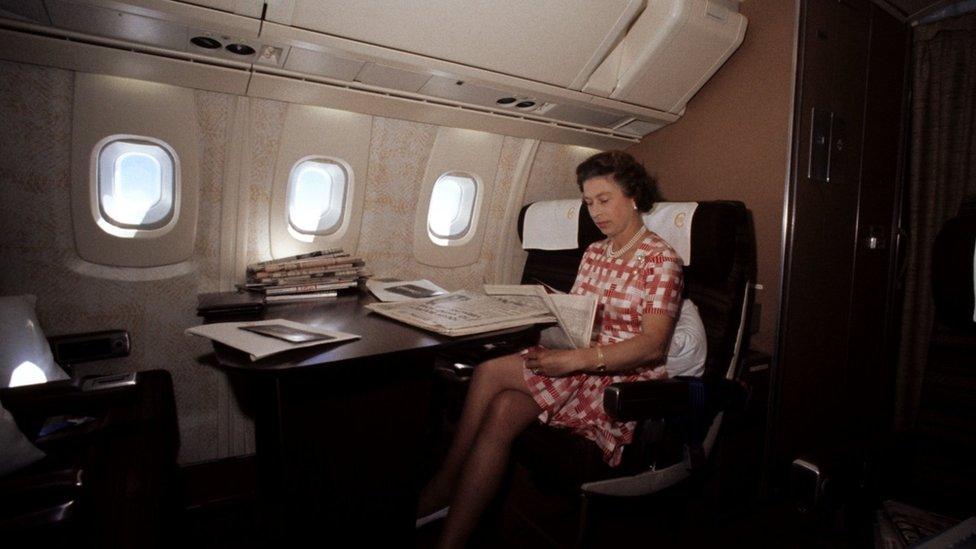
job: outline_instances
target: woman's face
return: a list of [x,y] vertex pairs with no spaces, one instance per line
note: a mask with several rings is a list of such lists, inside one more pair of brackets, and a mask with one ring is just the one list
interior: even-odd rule
[[626,228],[635,214],[635,203],[633,199],[625,195],[621,186],[610,175],[591,177],[583,182],[583,199],[593,220],[604,235],[612,238]]

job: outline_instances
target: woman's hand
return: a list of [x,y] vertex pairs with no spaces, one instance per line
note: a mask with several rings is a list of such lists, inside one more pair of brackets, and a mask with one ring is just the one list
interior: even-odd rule
[[554,350],[531,348],[522,352],[523,359],[525,366],[536,374],[552,377],[560,377],[569,375],[585,369],[590,365],[587,359],[586,349],[568,350]]

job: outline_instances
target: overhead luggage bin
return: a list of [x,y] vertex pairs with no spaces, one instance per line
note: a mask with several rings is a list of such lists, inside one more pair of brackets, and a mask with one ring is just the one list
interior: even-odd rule
[[[734,52],[743,39],[747,21],[738,11],[738,0],[593,0],[588,2],[495,0],[491,2],[447,0],[418,2],[335,0],[28,0],[0,11],[0,42],[13,44],[32,35],[48,55],[70,60],[79,43],[104,49],[76,67],[69,61],[31,60],[32,51],[4,47],[0,58],[23,62],[41,62],[75,70],[90,71],[91,59],[105,59],[106,73],[207,89],[206,79],[180,82],[178,65],[190,72],[242,70],[249,80],[244,95],[294,102],[317,96],[319,102],[342,98],[333,107],[436,124],[494,131],[508,135],[602,148],[623,147],[680,118],[686,103]],[[128,63],[108,62],[122,55],[134,58]],[[165,73],[153,68],[167,64]]]

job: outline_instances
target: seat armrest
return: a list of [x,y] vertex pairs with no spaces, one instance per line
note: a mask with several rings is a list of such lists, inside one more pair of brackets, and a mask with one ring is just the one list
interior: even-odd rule
[[670,379],[615,383],[607,387],[604,392],[604,408],[611,417],[619,421],[627,421],[655,419],[693,414],[697,412],[711,415],[723,410],[744,408],[748,398],[748,389],[738,382],[725,379],[708,380],[694,377],[679,377]]
[[109,330],[104,331],[62,335],[48,338],[54,360],[60,364],[65,365],[130,356],[131,342],[129,334],[126,330]]
[[41,384],[6,388],[0,388],[0,402],[14,417],[21,430],[31,438],[36,434],[45,420],[50,416],[65,415],[98,416],[112,403],[132,399],[135,393],[136,386],[132,386],[87,392],[83,391],[73,381],[65,380]]

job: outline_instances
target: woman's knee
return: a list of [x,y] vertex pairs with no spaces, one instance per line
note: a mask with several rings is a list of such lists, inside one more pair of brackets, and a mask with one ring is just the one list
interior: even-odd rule
[[473,376],[473,382],[480,383],[486,383],[501,386],[507,388],[516,388],[523,383],[522,370],[523,366],[521,356],[522,355],[516,354],[494,358],[479,364],[475,369]]
[[513,439],[532,422],[541,411],[532,397],[522,392],[511,390],[505,390],[496,395],[489,404],[482,422],[482,434],[491,438],[508,440]]

